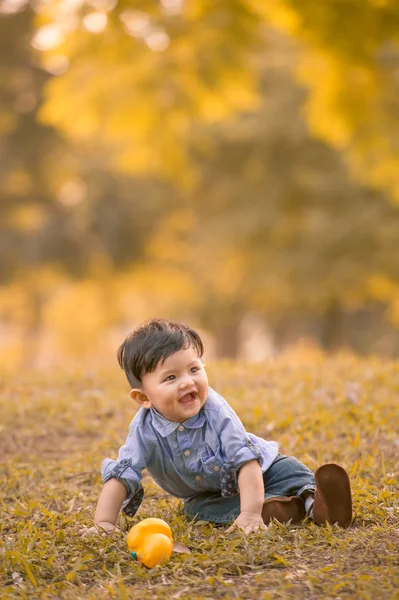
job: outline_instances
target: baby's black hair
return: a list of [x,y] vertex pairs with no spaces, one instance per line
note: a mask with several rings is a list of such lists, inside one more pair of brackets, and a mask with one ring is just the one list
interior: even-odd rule
[[123,369],[132,388],[140,387],[144,375],[155,370],[158,364],[174,353],[191,346],[198,352],[198,356],[202,357],[204,349],[202,340],[197,332],[184,324],[163,319],[152,319],[143,323],[127,336],[125,340],[119,348],[117,354],[119,365]]

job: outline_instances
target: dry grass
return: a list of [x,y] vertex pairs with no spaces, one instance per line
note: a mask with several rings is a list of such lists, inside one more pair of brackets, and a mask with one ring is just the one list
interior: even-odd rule
[[399,469],[399,364],[348,356],[327,359],[316,354],[305,357],[298,355],[255,366],[226,363],[215,364],[210,371],[210,384],[224,395],[237,411],[249,431],[279,442],[282,453],[295,455],[313,469],[324,462],[337,461],[350,471],[354,494],[355,524],[348,530],[326,527],[319,528],[310,523],[292,527],[275,524],[267,531],[246,538],[242,535],[224,536],[224,530],[202,522],[192,523],[182,514],[180,501],[167,496],[147,476],[145,480],[146,498],[136,518],[120,523],[125,529],[146,516],[160,516],[171,524],[175,538],[192,548],[191,555],[174,554],[166,565],[149,571],[130,560],[123,534],[85,539],[78,535],[83,525],[90,525],[101,482],[99,472],[102,457],[115,455],[133,415],[127,387],[120,372],[90,374],[33,374],[2,381],[0,392],[1,428],[0,566],[1,598],[83,598],[88,599],[137,598],[141,600],[206,598],[273,599],[325,598],[399,599]]

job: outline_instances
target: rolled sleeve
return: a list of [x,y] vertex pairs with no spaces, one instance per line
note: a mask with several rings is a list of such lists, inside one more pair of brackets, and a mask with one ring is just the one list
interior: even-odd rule
[[113,478],[119,480],[125,485],[127,492],[126,497],[122,505],[122,510],[129,516],[133,516],[137,510],[142,500],[144,493],[141,483],[143,469],[146,467],[144,454],[142,444],[136,426],[130,428],[129,434],[124,445],[120,448],[117,461],[109,458],[104,459],[101,470],[102,478],[104,483]]
[[252,460],[257,459],[262,468],[263,461],[262,454],[260,448],[249,439],[251,438],[245,438],[245,446],[238,450],[235,456],[235,462],[234,460],[235,467],[238,471],[243,465]]
[[237,472],[246,463],[254,459],[258,460],[261,468],[263,464],[263,459],[261,450],[259,446],[251,440],[239,418],[231,407],[227,406],[222,406],[219,411],[218,417],[219,433],[224,461],[233,469]]

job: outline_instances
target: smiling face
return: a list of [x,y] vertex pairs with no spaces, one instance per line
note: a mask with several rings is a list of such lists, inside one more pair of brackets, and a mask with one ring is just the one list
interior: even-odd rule
[[191,345],[167,357],[164,361],[159,363],[154,371],[146,373],[142,378],[142,387],[131,390],[131,397],[145,408],[154,408],[167,419],[174,422],[183,422],[197,414],[205,403],[208,395],[208,380],[204,365],[196,350]]

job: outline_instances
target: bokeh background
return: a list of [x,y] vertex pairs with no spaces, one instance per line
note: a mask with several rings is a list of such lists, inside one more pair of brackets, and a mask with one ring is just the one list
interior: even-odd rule
[[299,343],[331,351],[345,347],[366,355],[399,356],[399,0],[55,0],[0,0],[0,362],[2,370],[75,364],[102,365],[115,360],[115,350],[131,327],[152,316],[184,320],[202,331],[211,355],[254,361],[278,354]]

